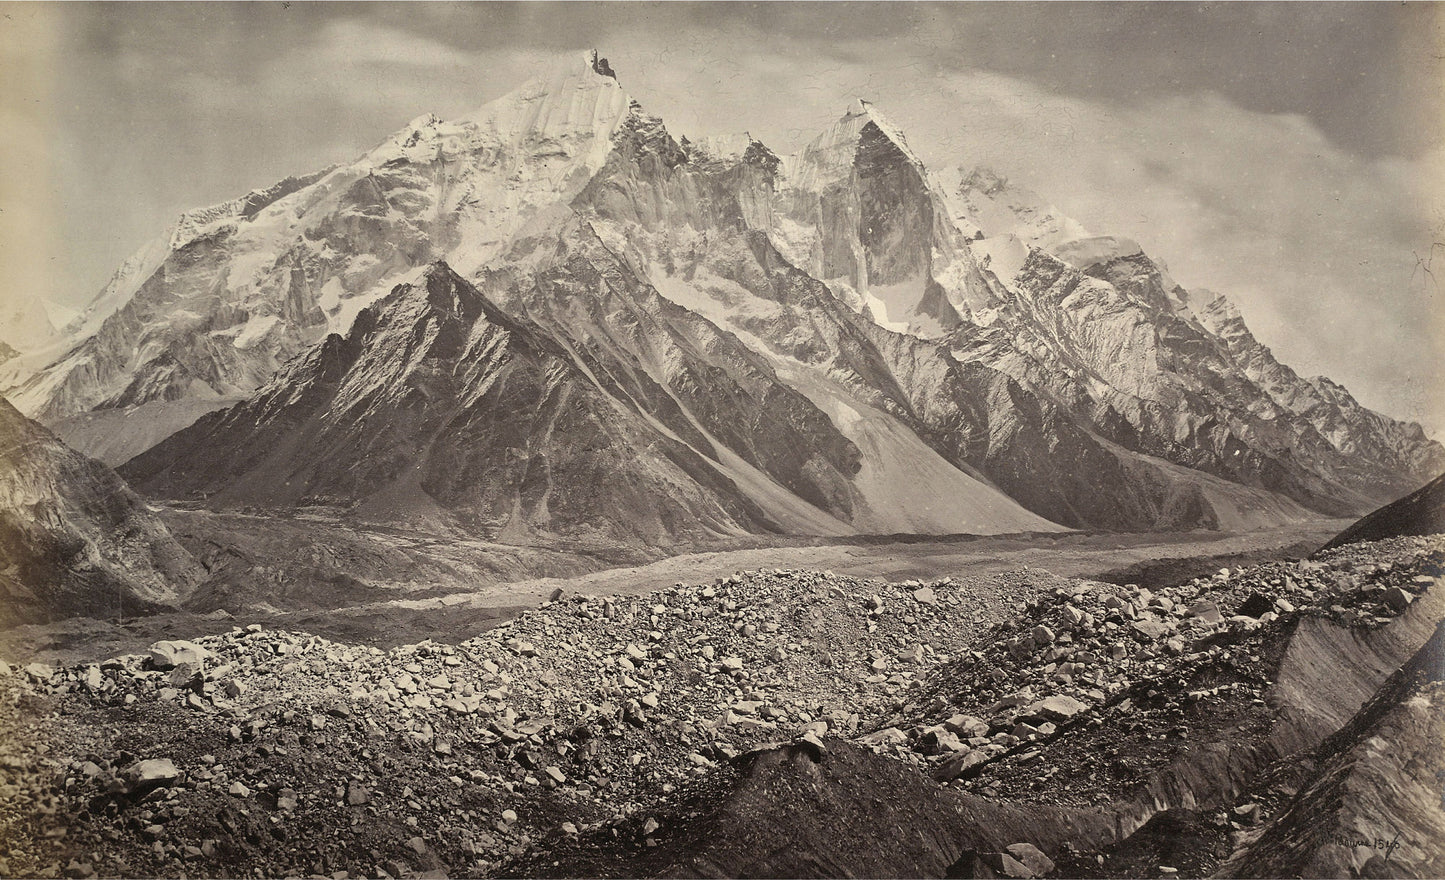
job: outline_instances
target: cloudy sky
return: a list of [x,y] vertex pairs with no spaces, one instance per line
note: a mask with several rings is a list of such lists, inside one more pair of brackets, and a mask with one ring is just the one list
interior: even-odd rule
[[746,130],[783,152],[802,144],[840,115],[853,97],[868,97],[904,128],[911,144],[930,167],[985,164],[1044,195],[1093,230],[1134,236],[1186,286],[1222,290],[1238,303],[1256,334],[1297,370],[1342,380],[1364,403],[1445,431],[1438,393],[1444,349],[1436,277],[1444,275],[1445,209],[1444,6],[1406,4],[751,4],[278,4],[2,4],[0,28],[0,261],[9,283],[0,298],[43,298],[80,306],[97,292],[117,264],[181,213],[359,153],[424,111],[450,117],[472,110],[568,53],[595,46],[611,60],[623,85],[677,134],[697,136]]

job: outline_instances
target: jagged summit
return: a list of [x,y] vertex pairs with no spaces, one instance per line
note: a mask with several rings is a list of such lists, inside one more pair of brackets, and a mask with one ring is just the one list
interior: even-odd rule
[[593,49],[590,53],[590,62],[592,70],[598,74],[616,79],[616,75],[614,71],[610,66],[606,57],[599,57],[597,49]]
[[910,149],[900,129],[890,121],[870,102],[858,97],[837,121],[783,164],[790,177],[797,177],[799,187],[820,187],[847,177],[863,152],[865,163],[870,156],[889,158],[895,153],[922,174],[924,167],[922,161]]

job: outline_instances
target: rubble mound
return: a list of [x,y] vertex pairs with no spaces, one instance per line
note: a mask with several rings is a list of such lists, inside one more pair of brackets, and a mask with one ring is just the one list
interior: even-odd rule
[[[36,663],[0,668],[0,835],[13,842],[0,874],[38,876],[624,876],[991,876],[1207,874],[1246,857],[1255,835],[1286,822],[1331,760],[1386,777],[1403,769],[1354,757],[1378,732],[1367,725],[1331,740],[1357,716],[1423,723],[1418,693],[1390,678],[1416,655],[1445,614],[1438,585],[1445,549],[1438,537],[1342,547],[1311,561],[1267,564],[1156,590],[1060,578],[1032,568],[977,579],[882,583],[810,571],[759,570],[629,598],[560,597],[470,641],[379,650],[251,625],[93,664],[53,667]],[[1341,817],[1375,803],[1346,784],[1330,793]],[[1439,865],[1439,837],[1418,836],[1410,865]],[[1412,828],[1431,828],[1440,806],[1410,802]]]

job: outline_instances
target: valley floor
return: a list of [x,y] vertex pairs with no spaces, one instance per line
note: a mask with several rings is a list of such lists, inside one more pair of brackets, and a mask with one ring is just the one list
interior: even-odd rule
[[[602,556],[454,541],[398,532],[367,532],[333,523],[172,510],[167,517],[174,532],[190,544],[224,541],[229,549],[278,567],[305,554],[327,553],[326,583],[295,576],[298,584],[258,597],[250,595],[257,587],[215,597],[216,610],[166,614],[112,622],[85,618],[0,630],[0,658],[14,661],[87,662],[142,649],[157,639],[216,634],[250,623],[317,634],[341,642],[387,648],[428,639],[446,643],[460,642],[546,601],[558,589],[569,595],[637,595],[679,583],[696,583],[759,568],[810,569],[861,578],[899,579],[989,575],[1032,566],[1059,575],[1152,586],[1185,580],[1226,567],[1309,554],[1350,523],[1326,518],[1251,532],[1079,533],[1002,536],[882,536],[854,539],[779,539],[787,545],[730,547],[675,556],[640,565],[619,564]],[[370,574],[387,587],[367,587],[334,574],[346,570]],[[558,577],[508,577],[512,574],[549,567],[580,573]],[[393,586],[402,573],[414,583]]]

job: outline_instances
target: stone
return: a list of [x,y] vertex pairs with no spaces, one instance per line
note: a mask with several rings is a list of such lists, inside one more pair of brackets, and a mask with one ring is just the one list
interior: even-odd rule
[[1405,611],[1413,600],[1413,596],[1397,586],[1389,588],[1381,598],[1385,605],[1397,614]]
[[1222,622],[1223,618],[1221,613],[1215,602],[1208,600],[1201,600],[1189,606],[1187,616],[1199,619],[1206,623],[1215,624]]
[[936,597],[933,590],[928,587],[923,587],[912,592],[912,596],[917,603],[928,605],[932,605],[936,604]]
[[1041,624],[1033,628],[1030,633],[1031,638],[1036,646],[1043,646],[1051,644],[1055,641],[1055,633],[1048,627]]
[[970,768],[985,763],[988,759],[987,753],[979,749],[975,749],[952,753],[933,769],[932,775],[934,779],[940,782],[947,782],[956,778]]
[[168,758],[157,758],[140,761],[125,770],[124,774],[134,790],[170,784],[179,778],[180,772],[172,760]]
[[1147,641],[1154,641],[1164,636],[1168,631],[1168,627],[1162,622],[1152,617],[1147,617],[1131,622],[1130,626],[1133,631]]
[[967,714],[955,714],[942,723],[945,727],[961,737],[968,738],[978,736],[987,736],[989,728],[989,724],[981,719]]
[[1054,721],[1066,721],[1078,714],[1088,709],[1088,705],[1068,695],[1056,694],[1031,705],[1025,710],[1028,715],[1041,716]]
[[897,657],[900,661],[916,664],[920,664],[924,662],[925,652],[922,645],[915,645],[910,648],[898,652]]
[[820,759],[823,755],[827,753],[827,749],[819,737],[813,730],[809,729],[802,736],[798,738],[798,742],[805,744],[813,749],[815,759]]
[[902,731],[895,727],[887,727],[869,734],[861,738],[860,742],[866,745],[874,746],[883,745],[901,745],[907,743],[907,737]]
[[189,664],[197,668],[201,667],[205,660],[213,656],[209,650],[190,641],[182,640],[162,640],[151,645],[148,650],[148,659],[156,669],[167,670],[183,664]]
[[744,667],[744,662],[741,657],[734,656],[724,657],[721,661],[721,667],[726,671],[741,671]]
[[1027,868],[1032,877],[1041,877],[1052,871],[1055,866],[1053,861],[1045,854],[1032,844],[1024,842],[1009,845],[1005,849],[1007,853]]
[[23,672],[34,681],[38,683],[47,683],[53,678],[55,673],[53,668],[46,664],[37,662],[33,662],[23,667]]
[[1236,614],[1257,619],[1274,609],[1274,602],[1257,592],[1252,592],[1238,608]]
[[348,805],[353,806],[360,806],[369,803],[370,799],[368,789],[358,781],[352,780],[347,785],[345,798]]
[[[981,862],[981,866],[976,866],[968,873],[959,876],[965,876],[986,877],[984,876],[1015,878],[1019,880],[1028,880],[1034,876],[1027,866],[1020,862],[1008,853],[985,853],[973,857],[972,861]],[[979,869],[986,866],[983,871]]]
[[547,766],[543,772],[556,783],[560,785],[566,782],[566,776],[557,766]]
[[232,783],[228,790],[228,794],[235,797],[244,798],[249,797],[251,793],[250,789],[240,781],[237,781]]
[[959,740],[958,736],[951,731],[939,726],[928,728],[923,738],[923,743],[929,754],[945,754],[967,750],[967,746]]

